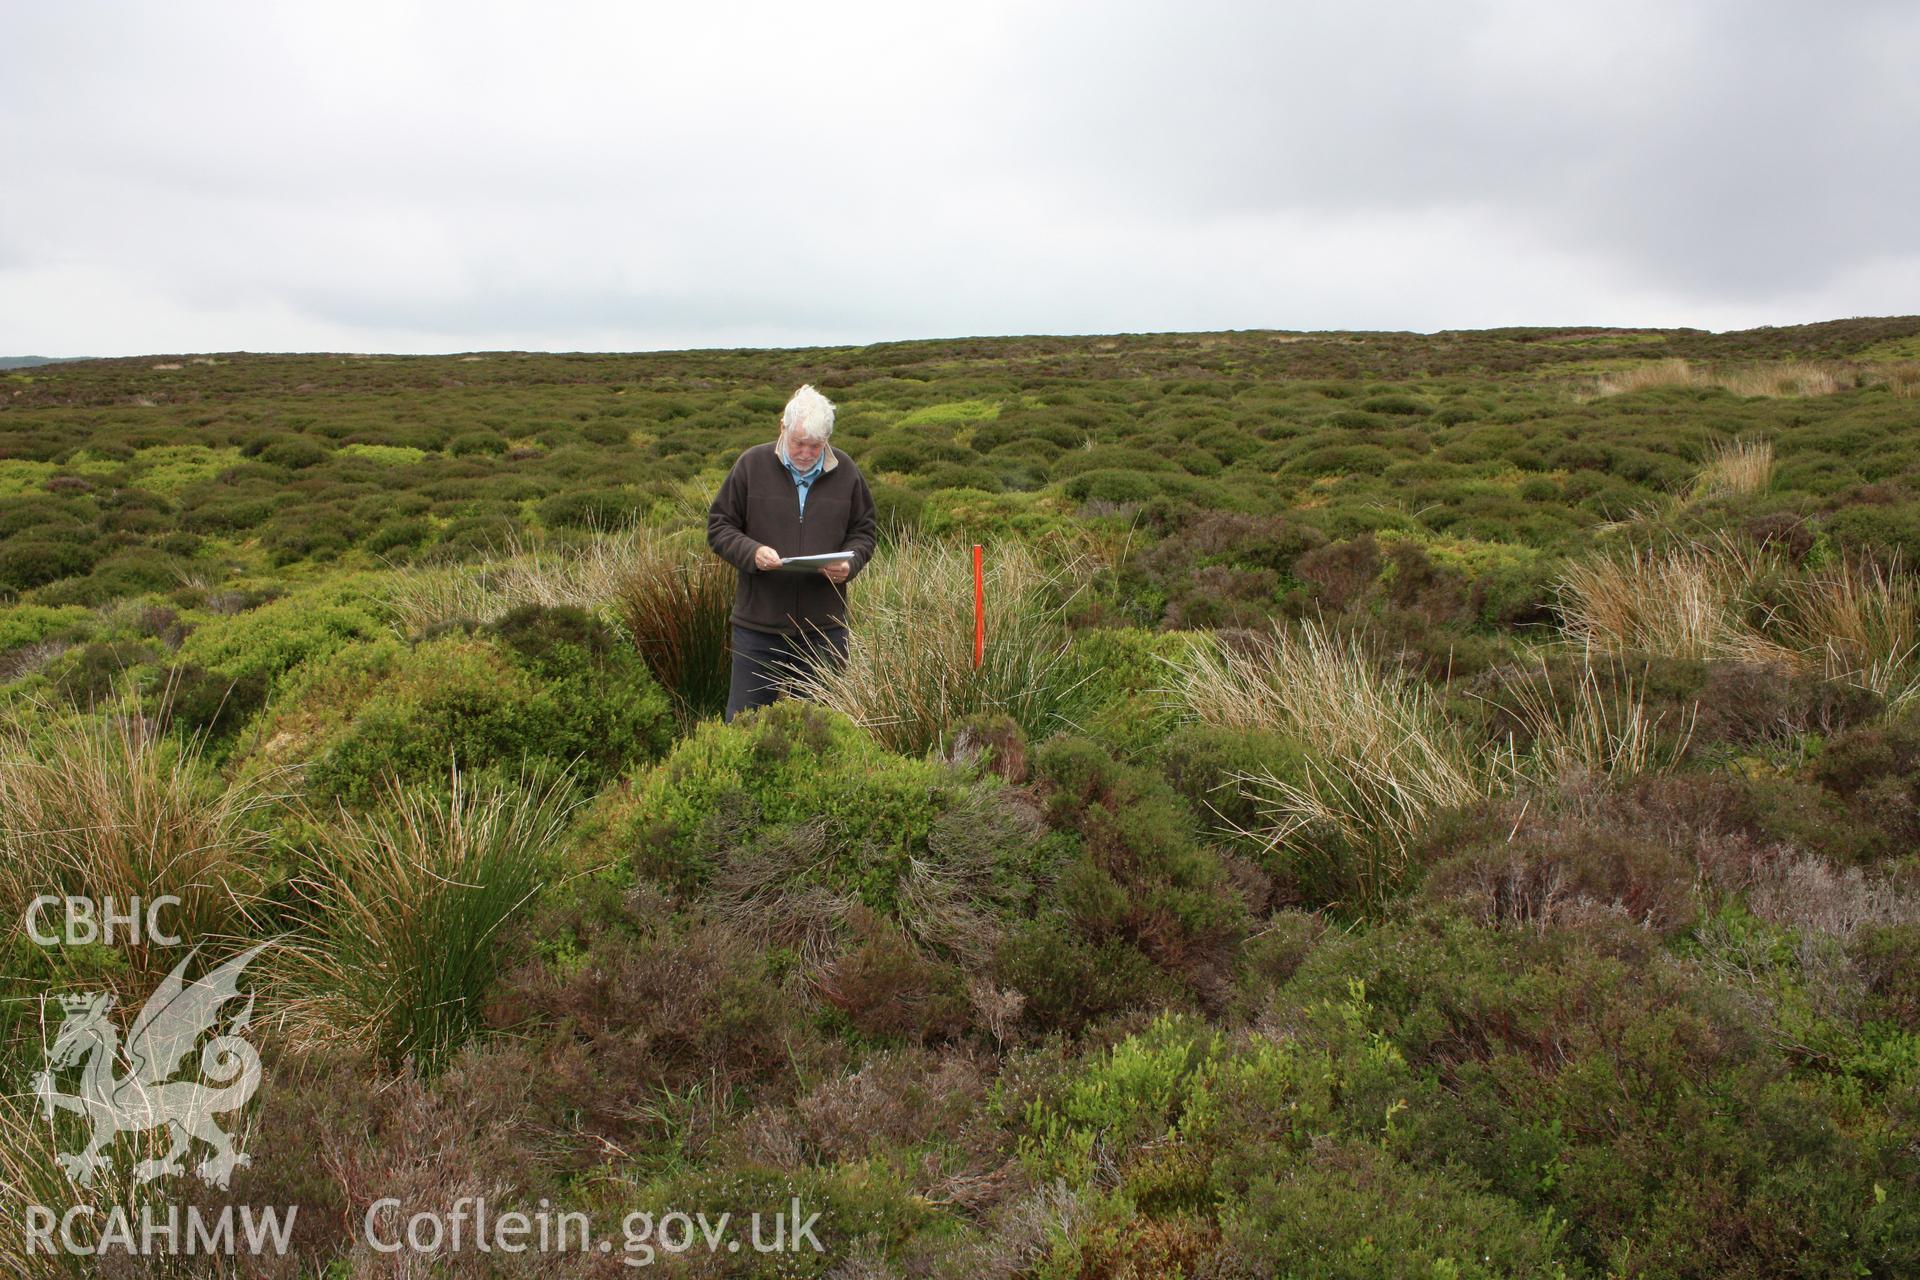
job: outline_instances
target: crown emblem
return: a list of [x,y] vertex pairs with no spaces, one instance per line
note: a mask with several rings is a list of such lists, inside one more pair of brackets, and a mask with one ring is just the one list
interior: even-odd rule
[[93,1009],[103,999],[99,993],[65,993],[58,996],[59,1004],[66,1014],[83,1014]]

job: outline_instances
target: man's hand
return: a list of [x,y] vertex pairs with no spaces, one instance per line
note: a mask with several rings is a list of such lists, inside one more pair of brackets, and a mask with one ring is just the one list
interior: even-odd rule
[[755,550],[754,561],[756,568],[762,571],[770,571],[778,568],[781,562],[781,557],[771,546],[761,545]]
[[823,565],[821,569],[822,574],[830,581],[837,584],[844,583],[850,575],[851,565],[850,561],[839,561]]

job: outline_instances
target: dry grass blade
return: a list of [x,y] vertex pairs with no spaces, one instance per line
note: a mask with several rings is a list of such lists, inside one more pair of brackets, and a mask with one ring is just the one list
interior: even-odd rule
[[1664,387],[1696,385],[1699,379],[1686,359],[1671,358],[1645,363],[1600,375],[1595,386],[1596,393],[1603,396],[1630,393]]
[[1903,706],[1920,692],[1920,584],[1899,565],[1851,558],[1801,576],[1790,585],[1788,604],[1775,619],[1787,643],[1812,656],[1827,678],[1851,681],[1878,693],[1893,707]]
[[[1899,707],[1920,694],[1920,584],[1899,565],[1851,557],[1819,568],[1792,568],[1773,554],[1722,536],[1665,550],[1598,556],[1568,565],[1555,586],[1564,629],[1576,647],[1599,654],[1652,653],[1686,659],[1762,662],[1860,684]],[[1772,603],[1761,609],[1762,594]]]
[[1709,370],[1696,368],[1683,358],[1667,358],[1604,373],[1591,383],[1594,395],[1607,396],[1672,387],[1719,387],[1741,397],[1795,397],[1833,394],[1860,384],[1860,371],[1853,365],[1790,361]]

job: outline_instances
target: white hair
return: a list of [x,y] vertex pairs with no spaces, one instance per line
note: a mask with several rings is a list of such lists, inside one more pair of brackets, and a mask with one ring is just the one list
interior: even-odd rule
[[835,410],[834,404],[816,390],[810,383],[799,388],[793,395],[782,412],[781,420],[782,428],[801,438],[824,441],[830,437],[834,426]]

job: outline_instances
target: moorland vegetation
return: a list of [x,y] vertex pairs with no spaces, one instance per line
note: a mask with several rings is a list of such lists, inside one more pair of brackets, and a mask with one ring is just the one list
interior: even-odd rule
[[[115,1176],[88,1196],[303,1206],[284,1276],[418,1274],[359,1239],[359,1215],[384,1195],[413,1212],[483,1195],[500,1211],[547,1201],[590,1212],[818,1209],[825,1254],[662,1257],[682,1274],[1102,1277],[1906,1277],[1920,1269],[1920,317],[1732,332],[1599,329],[1026,338],[650,355],[176,356],[73,362],[0,375],[0,1263],[25,1275],[19,1205],[75,1200],[52,1153],[78,1145],[78,1117],[44,1120],[27,1086],[56,1027],[47,992],[108,988],[134,1010],[179,957],[163,946],[36,945],[21,918],[36,894],[182,899],[177,922],[208,959],[271,939],[252,977],[265,1079],[245,1128],[256,1159],[224,1188]],[[850,660],[774,706],[724,725],[731,572],[704,548],[705,505],[739,449],[770,437],[787,392],[810,380],[840,405],[835,440],[867,473],[884,523],[880,555],[856,583]],[[616,1258],[460,1255],[435,1274],[618,1274]],[[970,543],[986,547],[989,645],[974,670]]]

